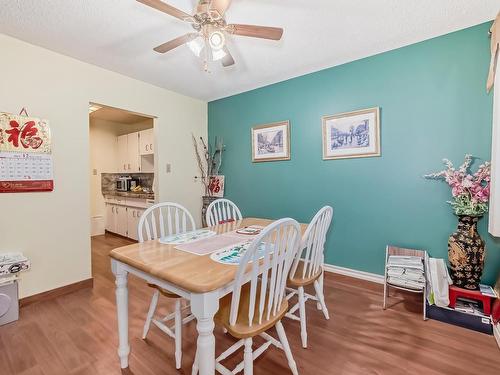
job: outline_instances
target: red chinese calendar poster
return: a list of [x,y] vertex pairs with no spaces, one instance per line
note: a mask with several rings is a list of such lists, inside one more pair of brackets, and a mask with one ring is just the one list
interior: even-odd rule
[[0,112],[0,193],[13,192],[23,192],[52,191],[54,187],[50,128],[47,120],[40,119],[31,117]]

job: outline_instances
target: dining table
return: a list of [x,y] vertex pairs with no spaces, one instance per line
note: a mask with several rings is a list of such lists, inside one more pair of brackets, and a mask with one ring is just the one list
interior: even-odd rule
[[[119,342],[118,351],[121,368],[128,368],[130,348],[129,341],[128,306],[128,274],[134,275],[144,280],[148,283],[156,285],[190,301],[191,310],[197,321],[196,327],[198,334],[197,345],[200,375],[215,375],[215,354],[214,317],[219,308],[219,300],[223,297],[232,292],[238,266],[234,264],[224,264],[211,258],[211,253],[201,255],[179,249],[179,245],[163,243],[157,239],[113,249],[110,253],[112,271],[115,276],[118,331]],[[270,224],[275,220],[259,218],[243,218],[245,219],[229,222],[206,228],[215,232],[216,237],[248,227],[264,227]],[[211,238],[202,238],[197,241],[197,247],[201,246]],[[307,225],[301,224],[302,234],[306,229]]]

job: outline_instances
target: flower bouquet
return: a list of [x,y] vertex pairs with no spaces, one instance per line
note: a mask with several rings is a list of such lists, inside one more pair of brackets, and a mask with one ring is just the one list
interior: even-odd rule
[[447,168],[439,172],[423,176],[428,179],[442,179],[446,181],[451,188],[453,199],[449,202],[453,208],[456,215],[481,216],[487,212],[490,192],[490,163],[486,162],[480,165],[477,171],[473,174],[469,173],[473,158],[470,154],[466,154],[464,163],[456,170],[451,161],[447,159],[442,159]]

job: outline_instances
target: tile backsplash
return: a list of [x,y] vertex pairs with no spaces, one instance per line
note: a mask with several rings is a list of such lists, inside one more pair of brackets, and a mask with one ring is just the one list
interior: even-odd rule
[[140,180],[140,185],[145,189],[152,191],[153,189],[154,177],[154,173],[133,173],[129,174],[117,173],[101,173],[101,189],[103,193],[107,193],[111,192],[116,191],[116,181],[121,177],[125,176],[129,176]]

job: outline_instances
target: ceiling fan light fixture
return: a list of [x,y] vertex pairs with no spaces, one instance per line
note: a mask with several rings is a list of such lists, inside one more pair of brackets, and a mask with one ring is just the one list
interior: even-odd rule
[[194,54],[199,58],[204,47],[204,43],[202,39],[200,38],[196,38],[187,43],[187,45],[193,53]]
[[224,50],[225,49],[213,49],[212,52],[212,60],[214,61],[218,61],[224,58],[227,54]]
[[216,30],[211,33],[208,38],[210,46],[213,50],[219,50],[223,48],[225,44],[225,37],[223,33],[219,30]]

